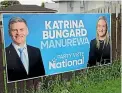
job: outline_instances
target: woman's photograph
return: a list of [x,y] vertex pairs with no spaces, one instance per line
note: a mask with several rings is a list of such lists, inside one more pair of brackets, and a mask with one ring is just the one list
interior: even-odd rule
[[105,64],[110,63],[110,38],[108,29],[107,20],[104,16],[103,16],[99,17],[99,18],[96,25],[96,39],[95,37],[92,41],[91,39],[90,45],[89,58],[88,63],[88,67],[93,66],[95,66]]

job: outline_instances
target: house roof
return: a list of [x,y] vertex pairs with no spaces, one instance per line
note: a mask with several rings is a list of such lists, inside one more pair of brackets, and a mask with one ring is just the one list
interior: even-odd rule
[[34,5],[12,5],[14,6],[10,6],[6,8],[2,9],[0,9],[0,12],[3,13],[14,13],[12,12],[17,13],[54,13],[58,11],[52,9],[46,8],[40,6]]

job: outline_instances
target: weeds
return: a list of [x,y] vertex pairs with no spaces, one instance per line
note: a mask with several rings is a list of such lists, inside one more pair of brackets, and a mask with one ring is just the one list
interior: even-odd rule
[[[121,64],[120,66],[120,61],[116,60],[118,61],[113,62],[112,64],[106,65],[90,68],[84,69],[78,72],[79,73],[73,72],[71,72],[73,77],[72,76],[70,80],[62,80],[62,77],[59,75],[56,76],[58,77],[54,80],[50,82],[52,82],[54,83],[47,84],[49,85],[45,88],[44,86],[39,87],[36,91],[35,93],[120,93],[121,85],[120,83],[121,79],[120,80],[121,75],[119,74],[121,74],[120,70]],[[32,89],[30,93],[34,93],[32,91]],[[51,81],[47,81],[49,82]],[[52,77],[53,79],[53,76]]]

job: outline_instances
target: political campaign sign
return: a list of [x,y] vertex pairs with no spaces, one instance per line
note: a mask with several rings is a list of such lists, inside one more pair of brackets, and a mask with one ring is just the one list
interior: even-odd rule
[[[22,14],[18,13],[14,14],[5,14],[4,12],[3,17],[4,41],[4,45],[6,50],[6,55],[7,67],[8,79],[10,77],[10,81],[25,79],[41,76],[50,75],[61,73],[78,70],[86,68],[88,64],[89,56],[90,45],[90,41],[96,37],[96,28],[99,17],[104,16],[106,19],[108,32],[110,33],[110,14],[32,14]],[[17,48],[22,46],[26,47],[25,51],[25,55],[27,63],[20,63],[21,61],[23,62],[21,58],[21,55],[17,49]],[[25,73],[25,77],[20,77],[13,79],[12,78],[12,77],[13,76],[9,76],[9,71],[11,74],[16,74],[13,78],[18,76],[17,75],[16,73],[24,75],[21,72]],[[36,49],[39,49],[41,54],[40,56],[42,62],[40,62],[41,64],[38,63],[36,60],[38,56],[39,52],[34,52],[37,51]],[[35,73],[36,72],[41,72],[44,74],[39,74],[35,75],[33,74],[35,69]],[[29,52],[29,48],[28,46],[31,46],[31,48],[37,48],[35,49],[30,50],[32,52]],[[39,68],[37,67],[40,65],[43,65]],[[33,69],[33,73],[31,73],[31,69]],[[10,51],[10,46],[13,47]],[[17,53],[15,54],[11,54],[15,52]],[[21,64],[23,66],[18,66]],[[19,61],[19,64],[16,63]],[[37,62],[37,66],[36,67],[36,62]],[[29,62],[32,61],[32,63]],[[18,60],[17,58],[18,55]]]

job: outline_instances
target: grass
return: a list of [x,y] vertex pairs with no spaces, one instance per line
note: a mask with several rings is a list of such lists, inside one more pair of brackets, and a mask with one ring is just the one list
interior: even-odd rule
[[[121,93],[121,75],[120,70],[121,64],[120,66],[120,61],[116,61],[113,63],[108,65],[96,67],[90,68],[87,69],[74,72],[70,72],[72,73],[72,78],[71,76],[70,80],[62,80],[63,73],[61,77],[61,75],[57,75],[55,79],[56,80],[54,80],[54,76],[51,77],[53,80],[50,82],[54,82],[53,83],[49,83],[50,81],[51,79],[47,82],[48,84],[45,85],[45,81],[44,80],[43,85],[40,86],[36,91],[37,92],[32,91],[33,90],[33,88],[30,93],[117,93]],[[50,78],[50,76],[48,77],[46,78]]]

